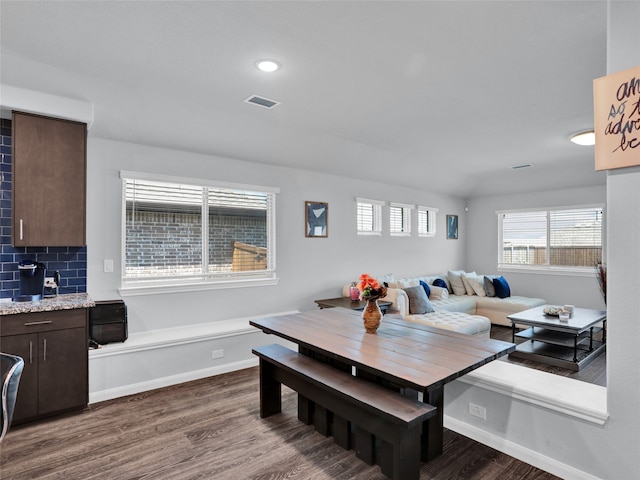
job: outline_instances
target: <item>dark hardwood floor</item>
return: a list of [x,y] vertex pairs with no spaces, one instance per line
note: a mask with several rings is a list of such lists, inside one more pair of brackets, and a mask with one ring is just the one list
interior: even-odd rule
[[[296,394],[284,387],[283,413],[262,420],[259,416],[258,367],[91,405],[85,411],[12,427],[0,448],[0,478],[8,480],[57,479],[65,480],[94,479],[172,479],[230,479],[278,480],[285,479],[353,479],[370,480],[385,479],[377,466],[369,466],[357,459],[353,451],[347,451],[296,419]],[[443,455],[421,467],[421,479],[551,480],[556,477],[455,433],[446,430]]]
[[[503,357],[498,361],[505,361],[554,374],[569,377],[578,380],[602,386],[606,386],[606,351],[598,356],[590,363],[577,372],[562,368],[522,359],[507,357]],[[512,340],[512,332],[511,327],[492,325],[490,334],[491,338],[511,342]],[[516,338],[516,343],[520,343],[527,340]],[[594,338],[600,339],[602,335],[594,335]]]

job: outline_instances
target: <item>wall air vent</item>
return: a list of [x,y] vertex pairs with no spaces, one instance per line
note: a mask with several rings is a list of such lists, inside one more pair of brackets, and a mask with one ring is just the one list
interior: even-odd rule
[[248,103],[260,106],[264,108],[270,109],[280,104],[280,102],[256,95],[252,95],[243,101]]
[[509,167],[512,168],[510,169],[517,170],[522,169],[529,168],[533,166],[532,164],[520,164],[522,165],[517,165]]

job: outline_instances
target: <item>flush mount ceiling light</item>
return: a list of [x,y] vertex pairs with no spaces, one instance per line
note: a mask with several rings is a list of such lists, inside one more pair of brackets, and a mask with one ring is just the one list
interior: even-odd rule
[[577,133],[571,136],[570,140],[574,143],[579,145],[586,146],[591,146],[595,145],[595,134],[593,130],[587,131]]
[[264,59],[263,60],[259,60],[255,62],[255,67],[262,71],[269,73],[277,71],[280,67],[280,65],[276,62],[272,60]]

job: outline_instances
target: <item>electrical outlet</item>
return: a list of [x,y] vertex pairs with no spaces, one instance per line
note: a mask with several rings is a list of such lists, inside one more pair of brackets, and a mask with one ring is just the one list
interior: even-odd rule
[[469,414],[476,417],[486,420],[486,408],[481,406],[470,403],[469,404]]
[[212,359],[224,358],[224,350],[222,349],[220,350],[216,350],[212,351]]

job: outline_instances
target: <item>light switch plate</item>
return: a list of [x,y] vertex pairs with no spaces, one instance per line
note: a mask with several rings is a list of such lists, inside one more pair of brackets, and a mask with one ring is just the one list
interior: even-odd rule
[[105,259],[104,262],[104,273],[113,273],[114,269],[114,264],[113,259]]

